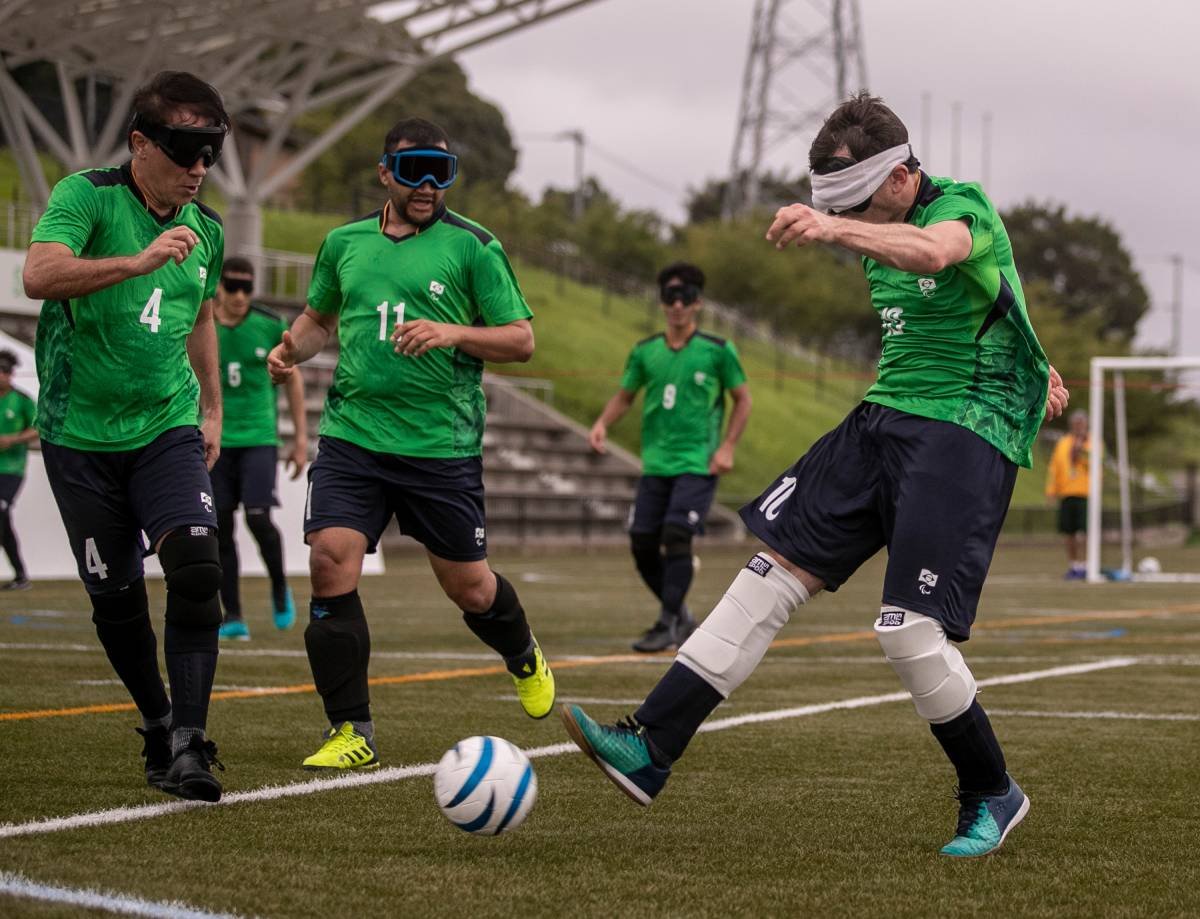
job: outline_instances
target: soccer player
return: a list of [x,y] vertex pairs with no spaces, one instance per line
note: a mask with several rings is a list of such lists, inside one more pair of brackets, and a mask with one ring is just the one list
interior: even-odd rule
[[1069,432],[1060,438],[1054,449],[1048,468],[1045,492],[1048,500],[1058,499],[1058,530],[1064,537],[1069,566],[1065,576],[1065,580],[1081,580],[1086,578],[1084,554],[1090,474],[1090,442],[1088,436],[1088,414],[1081,410],[1072,413],[1069,420]]
[[[41,390],[37,421],[47,473],[92,609],[99,641],[143,717],[145,776],[150,785],[184,798],[218,801],[222,787],[210,768],[216,763],[216,746],[204,733],[218,650],[220,567],[209,471],[219,452],[222,419],[212,304],[223,256],[223,230],[217,214],[194,199],[220,151],[230,123],[217,90],[189,73],[165,70],[135,92],[127,142],[133,158],[125,166],[81,171],[58,182],[32,237],[23,275],[26,295],[44,300],[37,329],[36,358]],[[148,547],[158,554],[166,581],[164,647],[171,698],[160,675],[141,562]]]
[[437,581],[475,634],[503,657],[526,713],[542,719],[553,709],[554,681],[512,584],[488,567],[481,455],[486,406],[481,385],[483,362],[527,361],[535,347],[529,310],[501,245],[489,231],[446,208],[444,197],[457,175],[457,161],[440,126],[412,117],[396,124],[386,137],[376,173],[388,196],[382,209],[330,232],[317,255],[306,308],[268,358],[273,377],[281,382],[322,347],[335,327],[340,341],[339,358],[321,422],[318,454],[310,469],[305,531],[310,548],[312,598],[305,642],[315,682],[331,726],[320,749],[302,762],[307,769],[373,768],[379,764],[368,693],[369,630],[357,589],[365,553],[372,552],[393,514],[404,532],[423,543]]
[[23,483],[25,473],[28,444],[36,441],[38,436],[35,426],[35,403],[32,398],[12,385],[12,373],[19,362],[15,353],[8,349],[0,350],[0,543],[13,569],[13,579],[3,585],[0,590],[27,590],[31,587],[20,551],[12,517],[12,508],[17,494]]
[[838,107],[825,122],[810,149],[814,206],[794,204],[779,210],[766,235],[779,249],[822,242],[860,255],[882,327],[883,348],[878,377],[860,405],[740,512],[749,529],[764,542],[634,715],[618,725],[598,725],[577,706],[564,706],[563,717],[573,738],[631,798],[646,806],[663,787],[673,766],[705,718],[749,676],[792,613],[822,589],[836,590],[866,560],[886,545],[888,562],[875,632],[886,657],[956,770],[960,808],[955,836],[941,851],[950,856],[979,856],[995,850],[1028,810],[1028,799],[1007,771],[1005,758],[976,695],[976,680],[955,645],[968,639],[980,592],[1020,465],[1029,466],[1031,445],[1041,423],[1060,414],[1069,396],[1033,334],[1004,225],[980,186],[927,175],[913,156],[904,124],[881,100],[864,92]]
[[[291,628],[295,620],[294,601],[285,577],[282,538],[269,513],[279,503],[275,494],[278,450],[276,391],[266,367],[267,356],[288,328],[285,318],[250,300],[254,285],[254,270],[251,261],[235,256],[224,259],[214,307],[219,354],[224,420],[220,455],[211,472],[216,506],[222,575],[221,594],[225,617],[218,633],[221,639],[249,640],[250,634],[242,613],[238,581],[239,565],[235,535],[234,513],[240,502],[244,509],[246,524],[256,542],[271,582],[271,597],[274,625],[282,631]],[[295,432],[294,445],[288,460],[290,478],[297,479],[307,462],[307,429],[301,373],[289,375],[286,394]]]
[[[639,574],[660,603],[659,619],[631,646],[638,652],[657,652],[680,646],[697,625],[684,603],[693,575],[692,538],[701,532],[716,490],[718,476],[733,469],[735,448],[752,410],[747,379],[732,343],[697,329],[705,277],[698,267],[683,262],[664,267],[657,277],[666,329],[637,343],[629,355],[620,385],[590,430],[589,441],[594,451],[604,454],[608,428],[627,412],[640,388],[645,387],[641,440],[643,468],[629,529],[631,549]],[[726,390],[734,402],[728,429],[722,441],[721,434]]]

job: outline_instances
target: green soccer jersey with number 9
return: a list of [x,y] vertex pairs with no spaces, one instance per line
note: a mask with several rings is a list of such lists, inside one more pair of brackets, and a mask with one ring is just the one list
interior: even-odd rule
[[486,229],[444,208],[418,232],[397,238],[382,232],[384,212],[380,211],[331,231],[318,253],[308,296],[309,306],[321,314],[337,314],[340,354],[320,426],[320,434],[346,440],[371,451],[420,458],[458,458],[480,455],[486,406],[481,384],[483,361],[457,349],[435,348],[418,357],[395,354],[391,337],[395,323],[425,318],[438,323],[497,326],[533,317],[501,245]]
[[187,355],[186,340],[193,328],[202,302],[215,294],[223,258],[223,230],[217,213],[195,201],[179,207],[171,218],[161,221],[149,212],[127,166],[84,171],[67,177],[55,185],[46,208],[31,237],[34,243],[54,242],[66,245],[78,257],[97,259],[137,255],[168,229],[184,225],[194,230],[199,242],[181,265],[171,261],[153,272],[77,298],[43,302],[36,338],[36,364],[41,387],[37,423],[43,440],[78,450],[110,452],[140,448],[170,428],[198,424],[199,386]]

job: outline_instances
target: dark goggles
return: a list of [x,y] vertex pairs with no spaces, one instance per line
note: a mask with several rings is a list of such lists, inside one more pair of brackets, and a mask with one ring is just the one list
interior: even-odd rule
[[235,294],[239,292],[243,292],[249,295],[253,289],[253,281],[249,279],[237,278],[230,278],[222,277],[220,282],[222,287],[230,294]]
[[168,126],[148,121],[139,115],[134,118],[130,130],[140,132],[152,141],[175,163],[184,168],[190,168],[198,161],[202,161],[206,168],[210,168],[218,161],[227,132],[227,126]]
[[453,185],[457,176],[457,156],[439,148],[407,148],[383,155],[380,162],[388,169],[397,182],[411,188],[417,188],[428,182],[438,189],[443,190]]
[[665,305],[671,305],[680,300],[686,306],[690,306],[698,301],[701,293],[700,288],[692,284],[670,284],[661,288],[660,294],[661,302]]

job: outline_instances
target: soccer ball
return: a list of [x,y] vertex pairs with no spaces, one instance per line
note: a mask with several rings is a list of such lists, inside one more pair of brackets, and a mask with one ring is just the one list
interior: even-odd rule
[[521,750],[507,740],[491,736],[474,736],[462,740],[444,754],[434,773],[434,794],[439,807],[449,821],[464,831],[480,835],[495,835],[517,828],[526,818],[534,803],[537,791],[537,780],[529,760]]
[[1143,558],[1138,562],[1137,567],[1138,572],[1144,574],[1157,574],[1161,572],[1161,565],[1158,559],[1152,556],[1148,556]]

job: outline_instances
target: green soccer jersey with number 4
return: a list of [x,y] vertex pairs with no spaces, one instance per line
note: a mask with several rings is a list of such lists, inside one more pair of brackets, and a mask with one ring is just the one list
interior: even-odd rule
[[442,323],[497,326],[532,317],[502,246],[486,229],[444,208],[417,232],[395,238],[383,232],[383,210],[331,231],[318,253],[308,297],[310,307],[320,313],[338,315],[339,357],[320,427],[320,435],[343,439],[375,452],[423,458],[458,458],[480,455],[486,407],[481,384],[483,361],[457,349],[435,348],[416,358],[395,353],[391,337],[395,323],[423,318]]
[[117,168],[95,169],[65,177],[54,187],[47,206],[32,235],[33,243],[57,242],[67,246],[78,257],[97,259],[137,255],[167,229],[185,225],[195,232],[199,243],[180,265],[171,260],[153,272],[77,298],[43,302],[36,337],[36,364],[41,387],[37,422],[42,439],[74,449],[105,452],[137,449],[171,428],[197,424],[199,387],[186,352],[186,340],[193,328],[202,302],[215,294],[223,258],[223,230],[217,213],[195,201],[182,206],[167,220],[158,220],[148,209],[127,165]]
[[663,332],[637,343],[629,354],[620,387],[632,393],[645,386],[641,452],[644,476],[675,476],[683,474],[708,475],[711,455],[719,445],[723,420],[725,391],[741,385],[746,379],[733,342],[697,331],[680,349],[671,349]]
[[266,367],[267,356],[272,348],[279,344],[288,324],[280,315],[260,305],[251,304],[246,314],[237,325],[227,326],[216,320],[221,379],[223,411],[222,447],[277,446],[277,394]]
[[864,398],[914,415],[956,423],[978,434],[1015,464],[1031,466],[1031,447],[1043,419],[1048,383],[1048,362],[1030,323],[1007,232],[994,207],[978,185],[922,174],[916,200],[906,222],[919,228],[950,220],[963,220],[971,234],[972,250],[965,260],[931,275],[912,274],[863,257],[873,305],[881,316],[883,343],[878,378]]

